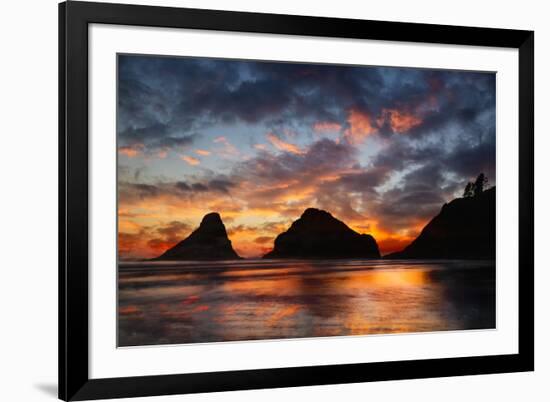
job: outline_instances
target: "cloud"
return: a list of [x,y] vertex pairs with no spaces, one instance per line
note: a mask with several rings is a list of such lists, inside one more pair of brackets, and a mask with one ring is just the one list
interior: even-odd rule
[[495,177],[495,171],[496,149],[494,143],[481,143],[483,144],[469,145],[458,147],[455,150],[445,157],[444,161],[447,168],[452,171],[463,177],[474,177],[481,172],[483,172],[493,180]]
[[154,237],[148,240],[147,243],[151,248],[161,253],[182,240],[189,235],[192,229],[190,225],[186,223],[178,221],[172,221],[165,225],[157,228],[152,232],[153,235],[157,235],[159,237]]
[[118,152],[123,155],[124,155],[129,158],[133,158],[143,153],[144,145],[139,143],[128,146],[121,146],[118,148]]
[[174,182],[161,182],[153,184],[123,181],[119,181],[118,186],[118,191],[119,205],[123,205],[127,206],[138,205],[142,202],[150,203],[158,200],[159,205],[166,203],[178,203],[185,200],[191,202],[196,198],[200,196],[204,197],[211,193],[216,197],[222,194],[230,196],[232,189],[236,188],[236,184],[224,176],[214,176],[213,178],[194,182],[181,180]]
[[[124,137],[130,134],[129,129],[149,131],[151,135],[179,137],[216,124],[234,124],[240,122],[251,124],[299,121],[324,128],[322,121],[340,125],[351,124],[349,137],[358,141],[375,126],[374,119],[381,114],[383,109],[404,111],[418,118],[423,114],[427,116],[425,128],[431,129],[449,119],[454,109],[459,120],[460,109],[479,111],[494,102],[494,74],[401,68],[324,65],[188,58],[160,58],[152,56],[119,56],[119,132]],[[412,123],[394,114],[394,129],[401,132]],[[347,122],[350,109],[359,117],[356,125]],[[365,125],[361,115],[369,116],[371,125]]]
[[147,147],[149,139],[169,137],[180,138],[216,124],[231,124],[242,122],[249,124],[289,121],[296,118],[320,120],[329,117],[337,118],[340,114],[334,106],[350,107],[354,104],[364,105],[364,97],[378,92],[381,86],[379,70],[336,66],[253,62],[249,61],[232,61],[192,58],[160,58],[152,56],[124,56],[119,56],[119,115],[117,131],[125,143],[142,138]]
[[305,152],[296,145],[291,143],[286,142],[280,139],[279,137],[272,133],[268,133],[266,136],[269,141],[273,146],[279,150],[292,153],[295,154],[302,154]]
[[205,192],[209,191],[209,187],[205,184],[200,182],[192,183],[188,183],[183,181],[179,181],[174,183],[172,189],[170,184],[167,185],[165,189],[165,194],[172,194],[174,189],[177,192],[189,193],[196,192]]
[[228,193],[231,188],[235,186],[235,183],[232,182],[227,180],[221,179],[213,179],[215,180],[211,180],[208,184],[208,187],[210,191],[216,191],[224,193]]
[[149,126],[137,127],[130,127],[122,131],[118,131],[118,137],[121,142],[119,149],[139,150],[138,154],[142,154],[147,152],[154,153],[161,151],[165,152],[172,149],[184,149],[190,146],[198,138],[198,134],[182,134],[180,128],[165,124],[159,123],[155,123]]
[[420,117],[416,116],[411,113],[404,111],[400,111],[396,109],[383,109],[382,113],[378,120],[380,126],[387,122],[395,133],[407,133],[410,129],[419,125],[422,123],[422,119]]
[[208,156],[212,153],[209,151],[200,149],[196,149],[195,152],[197,154],[203,156]]
[[156,229],[157,233],[158,233],[166,237],[167,240],[175,241],[181,239],[182,233],[189,232],[190,226],[186,223],[178,221],[172,221],[166,225]]
[[349,127],[345,132],[345,137],[350,143],[355,145],[363,143],[363,142],[366,137],[375,133],[379,130],[374,126],[369,114],[355,109],[349,111],[348,121]]
[[136,254],[136,250],[146,251],[146,258],[156,257],[182,240],[190,234],[192,229],[190,225],[184,222],[178,221],[172,221],[155,227],[151,226],[144,226],[136,233],[130,233],[123,230],[119,230],[118,241],[119,252],[122,256],[130,259],[144,257],[144,254]]
[[183,155],[179,157],[181,158],[181,159],[190,165],[194,166],[200,164],[200,160],[194,157],[186,155]]
[[[187,183],[183,181],[176,182],[173,187],[179,192],[209,192],[211,191],[216,192],[229,193],[229,191],[235,184],[225,179],[214,179],[207,182],[203,182]],[[165,190],[169,192],[171,190],[167,189]]]
[[370,167],[359,170],[361,171],[350,173],[345,173],[339,178],[338,182],[347,186],[350,191],[362,191],[363,189],[371,191],[376,187],[382,184],[386,180],[390,173],[387,167]]
[[341,124],[337,122],[324,121],[320,121],[313,124],[313,130],[318,133],[331,132],[337,132],[341,130],[342,129],[342,125]]
[[144,199],[150,197],[154,197],[161,194],[161,190],[158,185],[142,183],[138,183],[118,182],[118,195],[124,200],[131,198],[138,199]]
[[274,238],[269,236],[259,236],[254,239],[254,242],[258,244],[262,244],[271,243],[274,241]]
[[241,224],[239,225],[232,226],[227,229],[227,231],[228,235],[233,236],[237,234],[241,234],[245,233],[254,234],[258,232],[257,228],[252,226]]
[[249,181],[259,185],[271,188],[287,188],[289,183],[295,181],[305,184],[309,181],[345,169],[351,169],[356,162],[357,150],[349,145],[325,138],[317,141],[301,153],[284,152],[276,155],[263,152],[252,158],[236,165],[233,174],[239,177],[245,178]]

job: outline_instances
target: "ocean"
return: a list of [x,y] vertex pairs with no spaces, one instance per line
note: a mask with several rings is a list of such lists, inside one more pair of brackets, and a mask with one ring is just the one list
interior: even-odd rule
[[383,260],[249,260],[193,262],[120,262],[118,274],[118,347],[273,339],[465,330],[495,328],[495,261],[435,260]]

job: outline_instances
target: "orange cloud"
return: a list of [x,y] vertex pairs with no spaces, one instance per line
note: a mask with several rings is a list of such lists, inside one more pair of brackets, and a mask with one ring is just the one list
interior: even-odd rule
[[384,109],[382,113],[382,117],[384,120],[388,119],[391,127],[393,131],[399,133],[403,133],[408,131],[412,128],[422,123],[422,119],[408,112],[402,112],[398,110],[394,109]]
[[313,127],[314,131],[319,133],[330,132],[337,132],[341,130],[342,126],[338,123],[334,122],[325,121],[323,122],[318,122],[313,125]]
[[180,156],[180,160],[181,159],[190,165],[196,165],[200,164],[200,160],[194,157],[185,155]]
[[139,238],[138,235],[121,232],[119,230],[118,237],[118,246],[119,252],[126,254],[132,251],[138,246],[138,242]]
[[[321,207],[315,199],[315,193],[311,193],[312,184],[310,188],[302,188],[303,194],[298,191],[299,184],[285,184],[279,187],[280,194],[266,187],[242,190],[244,194],[197,193],[190,197],[184,197],[160,193],[149,198],[121,199],[119,218],[119,254],[124,259],[156,257],[179,241],[188,236],[191,231],[197,227],[205,213],[212,211],[219,211],[226,226],[229,237],[237,253],[245,258],[260,257],[272,249],[274,239],[289,227],[291,222],[299,217],[306,207]],[[410,223],[406,229],[395,231],[384,227],[375,219],[358,216],[354,218],[344,212],[338,213],[336,208],[327,208],[339,219],[358,232],[373,234],[383,255],[392,252],[401,250],[416,237],[426,222]],[[167,228],[175,220],[189,222],[189,228],[180,230],[173,236],[168,236],[163,228]],[[245,194],[248,200],[239,202]],[[366,216],[365,211],[359,211]]]
[[198,150],[195,150],[195,153],[202,156],[208,156],[212,153],[209,151],[200,149],[196,149]]
[[282,140],[274,134],[272,133],[268,133],[267,138],[274,147],[280,150],[300,155],[306,153],[301,148],[294,144],[289,143]]
[[350,127],[345,131],[344,136],[350,143],[355,145],[363,143],[366,137],[373,134],[377,132],[377,128],[372,125],[371,117],[367,113],[354,109],[349,112],[348,118],[348,122]]
[[142,154],[144,148],[144,144],[133,144],[135,145],[127,146],[121,146],[118,148],[118,152],[123,155],[128,156],[126,157],[132,158]]
[[[212,211],[220,212],[235,250],[243,257],[260,257],[272,249],[274,239],[290,226],[291,222],[298,218],[308,206],[327,209],[336,217],[358,232],[372,234],[378,242],[382,254],[400,250],[414,238],[426,222],[407,221],[394,228],[392,222],[377,217],[378,203],[376,199],[362,197],[343,187],[340,192],[338,183],[344,183],[343,179],[356,173],[365,173],[364,169],[348,163],[318,167],[312,162],[313,171],[299,168],[291,174],[283,171],[275,178],[270,160],[277,159],[277,155],[265,153],[261,159],[247,167],[256,175],[243,175],[241,181],[229,176],[226,180],[234,180],[236,184],[227,191],[209,191],[206,185],[201,190],[193,191],[191,182],[181,190],[174,183],[140,184],[133,185],[121,183],[119,187],[119,252],[122,259],[145,258],[156,257],[177,242],[182,240],[197,227],[205,214]],[[188,226],[178,229],[173,235],[166,233],[166,228],[179,228],[172,225],[174,221],[183,222]],[[363,174],[360,179],[367,180]]]

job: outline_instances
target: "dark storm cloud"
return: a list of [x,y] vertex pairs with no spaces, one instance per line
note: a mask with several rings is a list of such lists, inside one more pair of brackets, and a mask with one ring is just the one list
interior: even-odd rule
[[403,184],[387,191],[381,194],[378,200],[372,207],[374,213],[383,218],[384,225],[396,228],[400,226],[407,226],[419,219],[424,220],[434,216],[437,211],[449,196],[449,188],[446,192],[445,188],[447,182],[441,168],[437,162],[429,162],[405,175],[401,181]]
[[223,178],[218,178],[205,182],[201,182],[189,183],[182,181],[178,181],[173,185],[175,189],[181,192],[208,192],[208,191],[224,193],[229,193],[231,188],[235,186],[235,183]]
[[495,171],[496,149],[493,143],[488,142],[475,146],[463,147],[459,147],[446,158],[446,167],[450,170],[465,177],[475,177],[478,173],[483,172],[494,181],[495,175]]
[[213,124],[239,122],[279,127],[311,124],[318,121],[333,121],[349,128],[348,118],[351,110],[356,110],[370,117],[374,129],[383,135],[390,135],[403,130],[412,138],[449,133],[452,128],[460,127],[460,138],[481,142],[490,141],[495,129],[495,74],[416,69],[235,61],[207,59],[134,56],[119,56],[119,119],[118,132],[123,145],[139,143],[153,150],[189,145],[196,137],[196,131]]
[[438,72],[438,85],[430,89],[429,96],[437,106],[432,112],[426,113],[422,124],[413,128],[409,134],[414,135],[424,135],[443,130],[450,125],[461,128],[461,138],[476,140],[494,135],[495,125],[495,111],[496,105],[495,94],[495,74],[473,73]]
[[285,118],[293,118],[317,120],[345,120],[348,109],[354,107],[370,110],[371,105],[375,104],[374,100],[383,88],[384,83],[382,70],[375,68],[366,69],[361,67],[347,66],[277,63],[254,63],[254,71],[265,79],[274,82],[287,93],[291,94],[291,100],[287,105]]
[[192,144],[199,135],[195,133],[191,134],[183,134],[181,130],[177,130],[167,125],[158,123],[151,124],[153,125],[139,128],[127,128],[126,130],[119,132],[119,136],[125,146],[142,146],[150,151],[164,150],[174,148],[185,148]]
[[337,183],[345,186],[348,191],[370,191],[383,183],[388,177],[391,172],[387,167],[377,167],[373,168],[367,169],[357,173],[342,174]]
[[398,137],[375,156],[373,163],[376,167],[384,167],[391,170],[402,170],[414,163],[424,162],[435,158],[439,158],[444,151],[445,147],[443,142],[435,143],[431,143],[420,145],[416,144],[408,138]]
[[[468,147],[458,146],[450,151],[446,151],[444,147],[431,146],[423,150],[412,150],[409,154],[398,148],[394,157],[399,154],[399,159],[394,159],[397,171],[408,165],[413,167],[399,181],[397,185],[388,190],[377,192],[378,196],[371,200],[370,207],[371,213],[380,218],[381,226],[388,230],[397,230],[413,226],[419,222],[426,222],[438,213],[444,203],[462,194],[465,184],[469,181],[473,181],[480,172],[485,172],[493,184],[495,163],[494,154],[494,146],[484,144],[476,147]],[[392,160],[391,155],[387,155],[391,158],[380,158],[385,162],[386,167],[393,166],[388,162]]]
[[222,179],[214,179],[209,182],[208,186],[210,190],[217,191],[224,193],[228,193],[231,188],[235,186],[235,183]]
[[494,142],[495,124],[495,75],[488,73],[464,72],[432,70],[398,69],[385,68],[383,76],[387,85],[375,102],[376,106],[371,108],[379,111],[377,126],[381,135],[392,135],[399,131],[391,124],[388,111],[393,111],[397,128],[404,128],[407,136],[411,139],[422,140],[426,137],[447,137],[447,142],[451,142],[453,136],[463,141],[478,142]]
[[144,199],[150,197],[154,197],[160,194],[160,190],[159,186],[150,184],[136,183],[127,183],[123,182],[119,184],[119,198],[120,196],[124,197],[125,194],[129,194],[140,199]]
[[389,172],[406,172],[395,185],[388,190],[377,192],[377,198],[371,199],[370,211],[380,219],[384,228],[393,230],[409,227],[417,222],[428,220],[436,214],[444,203],[460,194],[468,180],[472,180],[482,171],[494,181],[494,168],[495,164],[494,145],[486,144],[471,146],[461,141],[449,148],[444,141],[430,143],[425,146],[418,146],[408,140],[404,142],[397,142],[380,154],[374,161],[374,165],[385,169]]
[[237,184],[230,181],[223,176],[200,182],[188,182],[184,181],[168,182],[162,182],[154,184],[149,184],[132,182],[120,181],[118,190],[119,198],[124,202],[128,202],[134,200],[143,200],[160,196],[171,196],[175,197],[190,196],[201,193],[216,193],[229,194],[231,189]]
[[174,189],[178,191],[179,192],[189,193],[194,192],[205,192],[209,190],[208,186],[202,183],[188,183],[183,181],[179,181],[174,184],[173,185]]
[[431,136],[426,141],[409,137],[398,138],[391,142],[389,146],[378,153],[373,162],[374,166],[394,171],[400,171],[412,166],[418,169],[416,176],[407,175],[406,180],[437,185],[446,180],[449,175],[454,175],[464,182],[483,171],[494,181],[496,151],[495,146],[495,135],[475,136],[475,138],[465,135],[462,128],[453,127],[437,136]]
[[357,153],[356,149],[347,144],[342,143],[338,144],[331,140],[327,139],[323,139],[313,143],[306,153],[302,154],[297,154],[286,152],[276,155],[265,152],[261,152],[255,157],[238,165],[233,173],[238,176],[253,180],[256,182],[265,182],[270,183],[290,181],[302,178],[312,178],[324,174],[333,173],[340,170],[344,167],[352,167]]
[[119,56],[119,115],[118,128],[119,136],[126,142],[142,140],[149,147],[149,140],[165,137],[180,138],[197,129],[216,123],[240,122],[251,123],[266,122],[270,124],[295,119],[314,121],[328,118],[344,120],[349,107],[369,108],[373,98],[382,88],[381,70],[339,66],[251,62],[182,58],[164,58],[140,56]]

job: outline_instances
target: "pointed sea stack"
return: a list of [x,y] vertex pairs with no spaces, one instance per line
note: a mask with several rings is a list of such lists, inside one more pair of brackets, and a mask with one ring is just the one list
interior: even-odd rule
[[496,245],[496,188],[493,187],[476,196],[456,199],[443,206],[439,214],[432,219],[423,229],[418,237],[402,251],[386,255],[385,258],[412,259],[495,259]]
[[199,228],[192,232],[188,237],[169,249],[154,260],[171,260],[175,261],[182,260],[222,260],[241,259],[233,249],[231,242],[227,235],[226,229],[218,213],[213,212],[204,216],[200,224]]
[[274,245],[274,249],[263,257],[268,259],[287,258],[320,259],[359,258],[380,258],[378,246],[374,238],[370,235],[357,233],[341,221],[335,218],[329,212],[309,207],[298,220],[294,221],[289,229],[276,237]]

